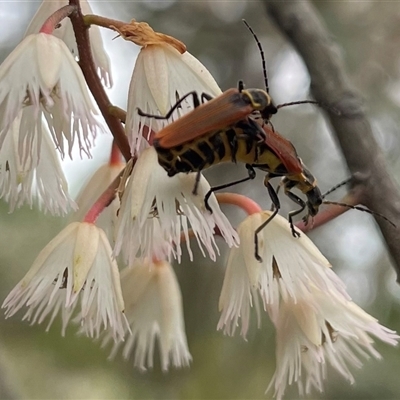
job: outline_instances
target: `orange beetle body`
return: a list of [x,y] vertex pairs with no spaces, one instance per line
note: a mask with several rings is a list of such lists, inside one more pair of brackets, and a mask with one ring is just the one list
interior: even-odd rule
[[203,93],[201,97],[210,100],[201,104],[197,92],[191,92],[187,94],[177,102],[165,116],[150,115],[145,113],[138,109],[139,115],[150,117],[157,119],[168,119],[186,97],[193,96],[194,109],[171,123],[165,127],[154,136],[154,144],[165,149],[171,148],[201,137],[206,134],[233,126],[238,122],[246,118],[257,110],[265,121],[278,111],[267,92],[261,89],[243,89],[243,82],[239,82],[238,88],[231,88],[214,98],[211,98]]
[[[158,154],[159,163],[167,172],[170,177],[178,173],[199,172],[213,165],[225,162],[240,162],[245,163],[251,177],[255,176],[254,168],[267,172],[265,183],[276,207],[280,207],[278,199],[268,180],[275,177],[283,177],[282,184],[287,195],[301,206],[301,210],[308,206],[310,215],[316,215],[322,200],[321,193],[312,174],[306,168],[299,157],[292,143],[270,127],[268,123],[271,116],[276,113],[277,109],[267,91],[259,89],[244,89],[243,83],[239,82],[238,89],[229,89],[213,99],[203,93],[201,98],[210,100],[200,105],[199,97],[196,92],[190,92],[178,101],[164,117],[145,114],[138,109],[139,115],[161,119],[168,119],[186,97],[193,96],[194,109],[171,123],[155,134],[153,144]],[[307,204],[289,190],[296,187],[308,197]]]

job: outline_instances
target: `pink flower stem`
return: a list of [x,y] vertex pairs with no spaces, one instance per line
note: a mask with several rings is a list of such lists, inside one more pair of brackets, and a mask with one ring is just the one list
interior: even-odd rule
[[[312,220],[307,223],[300,221],[295,224],[301,230],[306,233],[334,219],[347,211],[351,208],[333,204],[329,204],[329,205],[317,214]],[[362,196],[360,191],[355,188],[342,198],[341,203],[346,204],[350,206],[355,206],[360,204]]]
[[109,161],[109,165],[112,166],[118,165],[121,164],[121,152],[118,146],[116,145],[115,140],[114,140],[112,144],[111,152]]
[[[307,223],[300,221],[294,225],[304,232],[308,232],[332,220],[349,210],[350,208],[338,205],[330,204],[325,209],[321,210],[313,220]],[[246,196],[234,193],[217,193],[216,197],[220,204],[229,204],[239,206],[249,215],[261,212],[262,208],[254,201]],[[360,203],[360,197],[357,191],[353,190],[340,201],[350,206],[354,206]]]
[[122,154],[127,161],[131,158],[131,153],[129,143],[123,126],[120,120],[109,112],[109,109],[112,105],[97,74],[96,68],[93,59],[88,31],[89,27],[85,25],[82,13],[80,7],[79,0],[70,0],[70,5],[75,5],[75,10],[69,16],[71,20],[73,27],[77,44],[79,56],[79,63],[89,88],[110,130],[114,137],[114,139]]
[[246,196],[240,194],[232,193],[217,193],[216,196],[217,199],[220,204],[228,204],[238,206],[244,210],[248,215],[261,212],[262,210],[259,204],[254,201]]
[[346,208],[335,205],[329,205],[327,208],[320,212],[311,220],[307,224],[303,221],[300,221],[295,224],[295,226],[305,233],[306,233],[322,225],[323,225],[339,216],[349,210]]
[[[226,192],[227,193],[217,193],[216,196],[217,199],[220,204],[226,204],[238,206],[244,210],[248,215],[261,212],[262,210],[260,206],[254,201],[246,196],[234,193],[230,193]],[[223,237],[221,233],[217,227],[214,227],[214,235]],[[192,238],[196,236],[191,228],[188,232],[188,237]],[[182,242],[186,240],[186,235],[182,231],[181,238]]]
[[70,15],[76,10],[76,6],[72,5],[66,5],[55,12],[49,17],[47,19],[44,23],[39,32],[41,33],[52,34],[54,30],[55,30],[61,21]]
[[121,177],[126,173],[125,168],[124,168],[108,187],[101,195],[92,206],[85,216],[83,222],[93,223],[94,224],[102,211],[111,204],[115,197],[119,186],[121,181]]

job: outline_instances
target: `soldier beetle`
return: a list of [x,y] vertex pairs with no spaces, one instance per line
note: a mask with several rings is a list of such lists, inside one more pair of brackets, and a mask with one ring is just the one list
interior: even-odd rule
[[[174,147],[164,148],[155,143],[159,163],[167,172],[170,177],[178,173],[200,172],[204,169],[224,162],[245,163],[249,176],[239,180],[214,187],[207,193],[204,200],[206,209],[212,212],[208,204],[208,199],[214,191],[226,188],[256,178],[256,169],[266,172],[264,182],[274,207],[274,211],[269,218],[255,232],[255,256],[257,260],[261,261],[258,251],[258,234],[275,216],[281,207],[277,192],[270,183],[271,178],[281,177],[280,187],[289,198],[299,205],[299,209],[289,212],[288,217],[293,236],[300,235],[294,228],[293,218],[307,208],[308,212],[304,219],[305,223],[319,212],[320,204],[334,204],[370,213],[382,217],[393,225],[391,221],[379,214],[362,207],[327,201],[323,199],[330,191],[322,195],[315,178],[300,159],[293,144],[268,125],[261,125],[251,117],[236,123],[233,127],[215,131]],[[308,198],[306,202],[291,191],[294,187],[299,190]],[[263,135],[256,133],[259,129],[263,131]],[[342,186],[347,180],[334,188]]]
[[[288,217],[293,236],[300,235],[294,228],[293,218],[307,208],[308,212],[305,221],[317,214],[324,199],[313,175],[304,165],[292,143],[277,132],[269,124],[271,116],[277,113],[278,109],[288,105],[308,103],[317,103],[309,100],[283,104],[275,106],[269,93],[264,54],[261,45],[253,31],[246,23],[256,40],[261,53],[266,90],[258,89],[245,89],[243,82],[239,80],[238,89],[229,89],[214,99],[204,93],[200,96],[195,92],[188,93],[178,101],[165,116],[147,114],[138,109],[139,115],[160,119],[169,119],[184,100],[192,96],[195,109],[165,127],[154,136],[153,144],[158,154],[158,161],[170,176],[180,173],[197,172],[199,177],[202,170],[214,165],[225,162],[245,163],[248,173],[246,178],[212,188],[204,198],[206,208],[212,212],[207,202],[212,192],[255,178],[257,169],[267,172],[264,182],[274,206],[274,212],[255,232],[255,258],[261,261],[258,251],[258,235],[279,211],[280,203],[277,192],[270,183],[271,178],[282,177],[280,186],[288,197],[301,207],[289,213]],[[307,198],[306,202],[290,190],[297,187]],[[361,209],[353,206],[343,205],[352,208]],[[192,192],[196,193],[197,185]],[[366,209],[362,211],[372,212]]]

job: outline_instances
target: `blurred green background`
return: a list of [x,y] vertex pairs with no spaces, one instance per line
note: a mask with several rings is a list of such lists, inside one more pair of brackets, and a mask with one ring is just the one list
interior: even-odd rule
[[[263,394],[274,371],[274,332],[266,316],[261,330],[251,329],[247,343],[239,337],[226,337],[216,330],[218,315],[217,305],[225,267],[226,249],[220,240],[221,256],[215,264],[195,252],[195,262],[190,263],[186,257],[176,270],[183,294],[186,328],[190,350],[194,360],[190,369],[161,373],[158,362],[153,371],[142,373],[133,370],[133,360],[124,361],[120,355],[113,361],[107,361],[108,352],[87,338],[75,336],[70,328],[63,339],[60,324],[55,323],[47,334],[44,326],[33,326],[21,321],[22,313],[7,320],[0,318],[0,398],[57,399],[241,399],[270,398]],[[97,13],[116,19],[146,21],[156,30],[177,37],[187,45],[189,51],[205,64],[223,89],[236,86],[238,79],[243,79],[248,87],[263,87],[262,70],[257,45],[240,20],[244,17],[257,33],[263,45],[267,60],[271,93],[277,103],[303,99],[308,96],[309,82],[303,63],[266,15],[262,3],[255,1],[225,1],[193,2],[166,0],[162,1],[92,1],[92,6]],[[398,182],[400,177],[400,50],[400,2],[314,1],[315,5],[341,49],[351,80],[363,96],[379,144],[387,156],[388,167]],[[347,284],[349,292],[356,302],[390,328],[400,331],[400,292],[381,237],[372,218],[364,213],[351,211],[309,235],[331,262],[335,270]],[[1,301],[25,273],[40,250],[65,225],[65,220],[44,215],[25,207],[9,215],[7,204],[0,203],[0,297]],[[346,166],[321,111],[310,105],[284,109],[272,120],[276,129],[292,140],[303,160],[318,178],[323,191],[348,176]],[[351,386],[330,369],[323,395],[314,392],[310,398],[333,399],[400,399],[400,350],[378,344],[377,348],[384,357],[383,361],[370,360],[360,371],[354,371],[356,384]],[[4,59],[21,38],[40,2],[0,1],[0,60]],[[106,45],[112,59],[115,86],[110,95],[116,104],[125,107],[129,81],[138,49],[133,44],[125,43],[110,32],[105,32]],[[64,163],[72,190],[75,194],[83,181],[107,156],[109,140],[99,140],[101,145],[93,160]],[[244,166],[224,165],[206,172],[211,184],[221,183],[233,176],[245,176]],[[268,208],[269,203],[260,173],[256,181],[236,187]],[[244,216],[228,208],[229,217],[236,223]],[[286,398],[297,398],[297,391],[289,389]],[[283,213],[294,207],[285,202]],[[343,191],[331,196],[339,199]]]

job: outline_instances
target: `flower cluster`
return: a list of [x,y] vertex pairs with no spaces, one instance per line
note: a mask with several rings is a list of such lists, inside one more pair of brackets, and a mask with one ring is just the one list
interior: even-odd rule
[[[44,21],[54,10],[67,3],[66,1],[44,1],[27,31],[27,35],[0,66],[0,157],[2,164],[0,180],[0,196],[10,203],[10,211],[25,203],[32,204],[34,200],[38,200],[39,204],[54,214],[64,214],[77,207],[69,196],[65,177],[59,165],[59,156],[56,151],[64,158],[66,142],[68,154],[72,157],[72,146],[77,141],[80,151],[89,155],[96,134],[103,129],[96,118],[97,110],[89,94],[84,77],[70,49],[64,41],[55,35],[47,33],[45,29],[40,29]],[[93,41],[95,48],[99,48],[100,35]],[[106,57],[104,50],[101,49],[94,54],[102,54]],[[104,64],[104,71],[109,67]],[[71,37],[70,33],[66,40]]]
[[278,216],[262,232],[260,251],[264,263],[259,263],[254,256],[254,248],[251,243],[255,229],[268,219],[272,212],[266,211],[253,214],[243,221],[238,228],[241,243],[240,247],[231,250],[219,303],[221,314],[218,328],[229,334],[233,335],[240,320],[242,337],[246,337],[249,325],[251,306],[255,305],[258,322],[261,314],[260,299],[276,329],[276,371],[268,389],[274,387],[276,398],[281,399],[288,384],[297,384],[300,395],[309,394],[313,388],[323,392],[323,381],[326,376],[327,365],[330,365],[351,382],[355,381],[349,367],[361,367],[360,356],[367,359],[371,356],[381,358],[372,345],[374,337],[395,346],[400,338],[396,333],[382,326],[372,317],[351,301],[345,290],[344,284],[331,269],[331,265],[310,240],[304,234],[294,239],[286,219]]
[[[207,69],[176,39],[153,31],[146,23],[108,24],[124,38],[142,47],[136,62],[130,84],[127,111],[119,115],[118,126],[123,129],[121,121],[126,122],[124,138],[115,136],[109,163],[100,167],[83,189],[75,202],[69,195],[59,159],[67,153],[72,157],[75,142],[81,153],[89,155],[98,131],[103,129],[96,118],[97,110],[76,59],[78,55],[71,24],[65,17],[76,10],[65,0],[52,1],[44,0],[22,41],[0,66],[0,197],[9,202],[11,211],[25,203],[32,206],[36,200],[43,209],[57,215],[76,210],[69,223],[40,253],[24,277],[2,303],[8,318],[26,307],[24,318],[33,324],[48,321],[48,329],[57,316],[61,313],[63,335],[70,324],[78,324],[78,331],[92,337],[101,337],[104,344],[112,343],[111,358],[121,349],[126,359],[133,353],[134,365],[142,370],[153,367],[154,347],[158,340],[162,369],[188,366],[192,360],[186,337],[180,288],[172,266],[172,261],[181,262],[183,242],[192,260],[191,239],[195,238],[202,254],[215,261],[220,252],[214,236],[220,235],[230,248],[219,304],[221,314],[217,328],[232,336],[239,327],[243,338],[247,337],[252,311],[259,322],[264,311],[276,329],[276,370],[270,385],[278,399],[282,398],[287,385],[296,384],[301,395],[315,389],[322,391],[327,367],[331,366],[348,380],[353,381],[351,367],[360,367],[362,358],[381,357],[373,346],[373,337],[395,346],[400,338],[361,309],[350,299],[343,283],[332,270],[329,262],[303,233],[294,234],[287,220],[255,206],[248,207],[249,199],[243,197],[237,202],[249,214],[235,230],[221,209],[218,199],[203,176],[194,172],[169,175],[159,162],[152,138],[166,125],[195,108],[190,97],[180,103],[168,121],[149,116],[164,116],[182,96],[193,91],[208,99],[220,95],[221,90]],[[94,27],[90,32],[96,78],[109,87],[112,83],[108,58],[103,49],[98,29]],[[125,139],[133,159],[123,161],[117,143],[123,144]],[[90,13],[89,5],[82,0],[82,11]],[[235,194],[226,194],[224,200],[235,198]],[[95,90],[91,87],[93,97],[98,101]],[[259,250],[256,258],[255,239]]]

